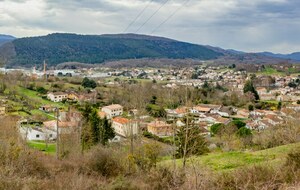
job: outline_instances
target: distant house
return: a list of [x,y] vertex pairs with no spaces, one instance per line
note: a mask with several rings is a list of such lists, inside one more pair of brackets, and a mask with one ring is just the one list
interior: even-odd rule
[[69,95],[68,96],[67,99],[71,101],[78,101],[79,99],[79,95],[77,93],[71,92],[67,94]]
[[56,139],[56,132],[54,130],[46,129],[48,128],[38,127],[27,127],[25,126],[20,128],[20,132],[23,138],[30,141],[42,140],[43,141],[47,140],[51,141]]
[[[59,134],[69,134],[75,131],[79,126],[79,122],[65,121],[59,121],[58,124]],[[56,131],[57,129],[57,122],[56,120],[53,120],[49,121],[43,122],[44,127],[50,130]]]
[[166,123],[167,122],[161,121],[156,120],[152,122],[147,125],[147,128],[148,132],[152,133],[153,134],[161,137],[166,136],[172,136],[174,134],[174,130],[172,126],[171,125]]
[[248,118],[250,114],[249,110],[243,109],[239,109],[237,112],[237,117],[242,118]]
[[170,118],[181,118],[185,116],[187,113],[188,115],[189,109],[190,108],[184,107],[180,107],[176,109],[166,109],[167,115]]
[[110,119],[117,116],[121,116],[123,113],[123,106],[122,106],[118,104],[114,104],[112,105],[106,106],[101,109],[101,111],[106,113],[107,118]]
[[50,105],[44,105],[40,107],[39,110],[46,112],[52,112],[56,110],[56,108]]
[[0,115],[5,115],[6,111],[6,107],[2,106],[0,108]]
[[60,102],[68,98],[68,94],[63,92],[51,92],[47,94],[47,98],[54,102]]
[[114,129],[116,134],[122,137],[124,137],[126,138],[132,135],[137,135],[138,133],[138,126],[137,121],[126,119],[128,118],[116,117],[112,119],[112,126]]

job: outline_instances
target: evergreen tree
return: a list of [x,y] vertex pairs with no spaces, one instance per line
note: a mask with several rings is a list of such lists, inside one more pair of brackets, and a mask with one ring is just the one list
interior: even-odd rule
[[82,82],[81,85],[85,88],[92,88],[93,89],[97,87],[97,85],[95,81],[93,80],[91,80],[86,77],[85,77]]
[[252,80],[247,80],[244,86],[244,90],[243,88],[244,93],[250,92],[254,95],[255,99],[255,100],[259,100],[259,96],[258,93],[255,88],[253,84]]
[[103,145],[107,145],[108,141],[114,138],[115,137],[115,133],[113,128],[112,127],[111,122],[106,118],[101,119],[98,114],[98,110],[91,107],[88,103],[82,111],[82,113],[84,121],[84,127],[83,127],[81,136],[83,149],[85,149],[97,144],[100,143]]
[[109,140],[113,139],[115,136],[114,128],[112,128],[112,125],[110,121],[109,123],[109,121],[106,117],[102,119],[101,120],[100,134],[101,136],[101,143],[102,145],[106,145],[107,144]]
[[184,156],[188,157],[194,155],[201,155],[209,151],[207,145],[207,143],[205,139],[201,134],[201,132],[200,128],[192,123],[188,123],[186,120],[186,126],[180,128],[180,129],[177,133],[177,140],[176,142],[177,146],[177,150],[176,157],[181,158],[185,157]]
[[90,115],[89,121],[90,125],[91,139],[91,141],[93,145],[97,144],[100,140],[100,124],[101,120],[98,115],[98,113],[96,109],[93,109],[91,114]]

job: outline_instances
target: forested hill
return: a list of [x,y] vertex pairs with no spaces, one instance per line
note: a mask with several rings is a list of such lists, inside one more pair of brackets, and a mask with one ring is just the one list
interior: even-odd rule
[[[65,62],[76,62],[96,64],[97,63],[102,63],[106,61],[127,59],[150,58],[160,58],[183,59],[188,58],[206,60],[218,58],[223,55],[222,53],[215,51],[204,46],[181,42],[165,38],[141,35],[131,34],[107,35],[87,35],[65,34],[56,33],[45,36],[24,38],[17,39],[11,42],[11,44],[6,44],[0,48],[0,58],[6,61],[6,64],[10,66],[31,66],[37,64],[41,64],[45,59],[49,65],[56,65]],[[1,52],[10,52],[9,55],[13,55],[8,58]]]
[[6,43],[15,39],[15,37],[8,35],[6,35],[0,34],[0,46]]

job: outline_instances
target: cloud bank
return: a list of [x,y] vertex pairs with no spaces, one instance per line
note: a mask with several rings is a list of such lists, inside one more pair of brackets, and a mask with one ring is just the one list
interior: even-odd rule
[[[241,0],[186,0],[169,0],[160,10],[157,14],[152,17],[140,30],[139,33],[157,35],[199,44],[218,46],[224,48],[241,50],[250,52],[267,51],[286,53],[300,51],[300,0],[253,0],[249,1]],[[131,27],[126,31],[134,33],[166,0],[116,0],[4,0],[0,0],[0,33],[10,34],[19,37],[42,35],[55,32],[62,32],[86,34],[96,34],[121,33],[147,5],[147,8]],[[178,8],[178,12],[152,34],[152,31],[170,16]]]

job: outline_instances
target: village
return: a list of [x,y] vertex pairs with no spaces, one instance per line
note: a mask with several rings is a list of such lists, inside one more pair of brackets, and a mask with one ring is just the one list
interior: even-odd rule
[[[25,75],[33,80],[45,80],[50,81],[56,78],[79,78],[88,77],[100,84],[107,85],[111,88],[119,88],[124,82],[129,81],[157,83],[161,85],[164,90],[174,90],[187,87],[196,89],[201,88],[205,85],[218,86],[224,89],[224,94],[235,93],[242,97],[244,86],[247,80],[253,79],[258,95],[265,106],[261,108],[256,108],[252,106],[246,106],[240,107],[232,105],[212,104],[208,102],[188,105],[183,105],[173,109],[167,108],[163,108],[164,116],[154,116],[146,112],[135,107],[130,107],[113,103],[98,107],[98,114],[100,118],[107,118],[111,123],[116,135],[110,142],[120,142],[134,136],[138,136],[148,133],[160,138],[166,138],[176,135],[176,131],[187,124],[181,121],[188,115],[201,130],[203,135],[208,139],[212,135],[210,127],[217,124],[227,125],[235,120],[239,120],[245,123],[245,128],[258,132],[279,125],[285,124],[287,120],[294,119],[292,113],[298,113],[300,110],[300,101],[299,97],[300,93],[299,76],[272,76],[249,74],[245,71],[237,71],[226,67],[202,66],[188,68],[160,69],[149,68],[121,69],[112,69],[106,68],[91,70],[61,70],[47,71],[44,65],[44,71],[37,71],[34,67],[32,70],[22,71]],[[53,91],[50,90],[41,97],[48,101],[59,104],[59,106],[51,104],[43,104],[38,107],[38,111],[51,118],[47,119],[35,120],[27,116],[23,120],[19,122],[20,132],[23,138],[29,141],[40,141],[55,142],[57,135],[71,134],[80,132],[83,124],[82,114],[75,108],[70,109],[70,105],[89,103],[95,104],[99,99],[99,93],[93,88],[87,91],[79,91],[73,88],[68,88],[62,91],[56,89]],[[7,112],[4,99],[0,109],[0,114],[3,115]],[[2,70],[5,74],[16,71]],[[40,92],[38,96],[42,96]],[[65,106],[66,102],[69,106]]]

